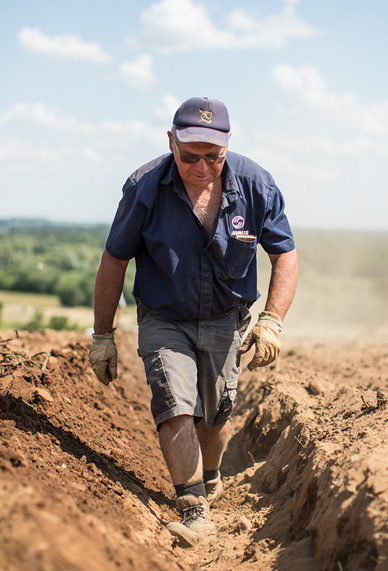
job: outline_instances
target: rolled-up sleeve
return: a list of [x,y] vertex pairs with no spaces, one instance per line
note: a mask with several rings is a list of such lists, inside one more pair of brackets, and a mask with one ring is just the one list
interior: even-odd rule
[[268,189],[266,209],[261,235],[259,241],[265,251],[270,254],[281,254],[293,250],[295,247],[293,236],[285,211],[285,202],[282,193],[274,183]]

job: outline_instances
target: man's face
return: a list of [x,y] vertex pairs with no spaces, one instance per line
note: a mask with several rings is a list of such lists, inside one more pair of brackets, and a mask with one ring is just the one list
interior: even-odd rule
[[182,161],[182,158],[193,156],[214,157],[222,156],[226,155],[227,147],[222,147],[207,143],[180,143],[174,139],[171,133],[168,132],[170,149],[173,154],[180,175],[184,183],[199,190],[205,189],[208,185],[212,183],[220,177],[226,159],[222,159],[221,162],[214,164],[208,164],[203,158],[193,164],[189,164]]

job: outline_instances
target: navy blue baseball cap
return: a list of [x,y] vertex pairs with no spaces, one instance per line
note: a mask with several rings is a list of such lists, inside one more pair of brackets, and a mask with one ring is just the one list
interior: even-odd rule
[[190,143],[199,142],[210,143],[222,147],[228,146],[230,131],[230,125],[228,112],[226,106],[220,101],[216,99],[209,99],[205,97],[194,97],[181,104],[174,116],[173,123],[176,128],[176,139],[182,143]]

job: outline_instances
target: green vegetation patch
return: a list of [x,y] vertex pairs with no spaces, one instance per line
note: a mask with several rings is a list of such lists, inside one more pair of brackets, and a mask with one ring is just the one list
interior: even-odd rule
[[[27,221],[0,221],[0,290],[31,293],[50,294],[57,296],[62,306],[69,307],[80,306],[91,307],[93,302],[93,292],[96,273],[109,230],[109,226],[101,225],[87,226],[44,223],[37,224]],[[131,293],[135,269],[133,261],[129,266],[124,291],[128,304],[133,302]]]

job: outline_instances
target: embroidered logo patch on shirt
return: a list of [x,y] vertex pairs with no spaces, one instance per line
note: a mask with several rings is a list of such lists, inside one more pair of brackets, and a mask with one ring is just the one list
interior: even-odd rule
[[232,219],[232,225],[234,228],[238,230],[243,228],[245,223],[245,219],[242,216],[238,215]]

